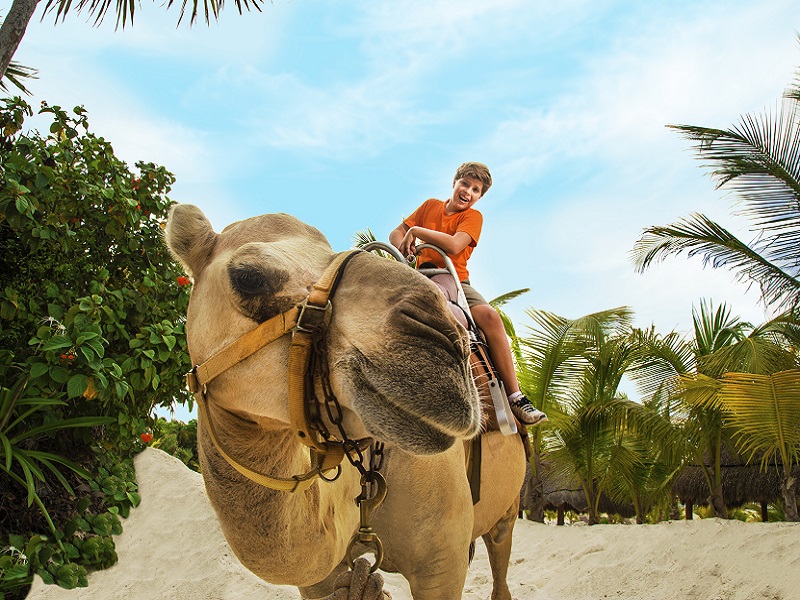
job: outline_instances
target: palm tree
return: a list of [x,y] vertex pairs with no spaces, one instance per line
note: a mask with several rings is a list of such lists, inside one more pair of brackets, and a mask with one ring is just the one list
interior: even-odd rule
[[654,411],[628,399],[619,389],[624,375],[653,366],[646,352],[647,347],[630,329],[632,313],[627,307],[622,307],[571,320],[543,311],[529,310],[528,315],[536,322],[530,336],[519,340],[522,357],[518,364],[521,386],[533,403],[546,411],[550,418],[547,428],[536,428],[532,450],[532,469],[536,480],[543,452],[556,469],[556,477],[580,479],[589,511],[590,523],[596,523],[601,496],[605,493],[621,499],[626,489],[637,509],[637,519],[642,520],[649,500],[644,493],[638,493],[637,484],[657,472],[647,467],[653,462],[644,454],[643,440],[666,440],[674,433],[669,422]]
[[[699,371],[695,383],[687,382],[687,399],[693,397],[695,407],[730,416],[730,422],[738,427],[737,441],[741,448],[751,451],[760,450],[772,456],[777,453],[788,458],[783,468],[790,467],[799,445],[788,445],[782,414],[794,403],[800,403],[800,391],[790,386],[781,398],[781,409],[776,403],[770,418],[758,413],[761,424],[757,425],[738,415],[756,416],[765,397],[763,379],[754,375],[777,377],[781,364],[791,363],[786,369],[796,369],[798,347],[796,325],[800,303],[800,82],[799,75],[787,91],[777,114],[745,115],[729,130],[686,125],[670,125],[693,143],[698,157],[711,167],[711,175],[719,188],[729,189],[737,195],[756,235],[750,244],[742,242],[727,230],[704,215],[693,214],[673,225],[648,227],[632,249],[632,257],[638,271],[644,271],[655,261],[684,252],[702,257],[705,265],[731,268],[738,280],[759,286],[764,305],[784,312],[768,324],[752,331],[747,337],[709,355],[705,368],[717,372],[704,382]],[[782,380],[791,380],[797,373],[781,374]]]
[[702,466],[711,490],[710,502],[717,516],[726,517],[727,512],[723,502],[720,464],[722,443],[728,442],[751,459],[756,455],[762,456],[762,467],[766,467],[769,460],[777,456],[781,458],[784,471],[783,489],[787,520],[798,520],[793,481],[789,475],[800,454],[800,388],[800,361],[792,338],[797,327],[791,314],[784,314],[744,334],[744,327],[726,344],[720,345],[698,359],[699,370],[693,375],[683,375],[681,379],[682,396],[690,411],[687,428],[698,449],[705,448],[705,454],[711,458],[711,465],[705,464],[699,451],[694,460]]
[[[684,355],[683,360],[670,361],[666,354],[662,363],[674,365],[674,371],[666,376],[666,397],[669,401],[673,418],[682,424],[686,460],[701,467],[709,487],[709,502],[716,516],[726,519],[728,515],[723,496],[721,461],[724,447],[742,446],[741,441],[743,433],[740,426],[746,419],[734,418],[725,400],[727,382],[740,373],[746,382],[756,377],[794,368],[797,364],[797,356],[788,342],[786,332],[795,330],[796,325],[787,322],[787,315],[757,327],[742,322],[731,314],[729,309],[724,303],[715,310],[712,303],[703,301],[699,310],[693,310],[694,340],[673,340],[673,344],[664,344],[659,351]],[[787,402],[800,402],[797,392],[786,397]]]
[[[7,15],[0,27],[0,81],[5,77],[11,61],[39,4],[39,0],[13,0]],[[55,13],[56,22],[64,20],[69,12],[84,12],[94,19],[95,26],[102,23],[112,6],[112,0],[80,0],[73,4],[72,0],[47,0],[44,9],[44,13]],[[195,0],[181,0],[178,23],[182,22],[188,8],[190,14],[189,19],[190,26],[195,23],[201,11],[208,25],[212,16],[216,20],[224,5],[224,0],[205,1]],[[136,0],[118,0],[113,3],[115,10],[117,27],[124,27],[128,24],[132,25],[137,4]],[[239,13],[252,8],[260,12],[264,0],[233,0]],[[175,0],[169,0],[165,3],[169,9]]]
[[778,457],[782,460],[782,491],[786,521],[800,521],[797,505],[797,490],[796,481],[792,474],[793,467],[800,462],[800,374],[800,370],[792,369],[767,375],[736,373],[730,373],[723,377],[719,393],[719,402],[730,415],[732,425],[735,429],[739,450],[748,454],[751,460],[757,454],[761,454],[761,466],[763,470]]
[[701,465],[709,488],[709,502],[716,516],[723,518],[728,517],[723,497],[721,463],[723,447],[731,442],[729,426],[721,409],[713,403],[707,402],[704,395],[698,395],[691,383],[697,381],[714,381],[730,368],[720,358],[727,348],[746,337],[745,333],[748,325],[732,315],[729,307],[724,303],[715,310],[712,302],[701,301],[699,310],[693,308],[694,340],[683,343],[691,353],[691,358],[673,372],[673,395],[684,402],[678,414],[681,419],[686,442],[686,458],[692,463]]

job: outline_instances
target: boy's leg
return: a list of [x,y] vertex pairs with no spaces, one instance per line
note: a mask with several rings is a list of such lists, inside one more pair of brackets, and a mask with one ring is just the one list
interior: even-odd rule
[[497,312],[489,304],[482,304],[470,308],[474,321],[485,335],[491,359],[496,370],[504,385],[506,393],[510,395],[520,390],[508,340],[502,320]]
[[502,320],[497,312],[489,304],[478,304],[470,307],[473,318],[477,326],[482,330],[485,335],[491,360],[502,381],[510,402],[512,410],[519,420],[526,425],[532,425],[542,422],[547,419],[546,415],[541,411],[535,408],[521,392],[519,386],[508,340]]

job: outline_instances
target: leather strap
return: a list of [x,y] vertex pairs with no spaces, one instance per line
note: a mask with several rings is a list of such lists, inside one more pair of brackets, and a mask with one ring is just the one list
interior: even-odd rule
[[[274,490],[292,492],[305,490],[326,473],[338,468],[344,456],[344,444],[328,442],[310,427],[308,410],[305,403],[306,372],[310,361],[314,333],[324,329],[330,306],[329,298],[338,284],[342,267],[358,250],[338,254],[328,266],[320,280],[315,284],[304,305],[295,307],[266,321],[216,353],[201,364],[194,367],[186,376],[188,389],[195,395],[212,441],[220,455],[238,472],[252,481]],[[269,476],[244,466],[226,452],[219,440],[207,404],[206,393],[208,384],[219,375],[247,358],[270,343],[293,331],[289,360],[289,405],[292,427],[299,439],[311,449],[311,471],[287,478]],[[368,440],[361,440],[360,446]]]
[[270,319],[223,348],[201,364],[196,366],[186,375],[188,388],[193,394],[204,390],[208,383],[220,374],[247,358],[265,346],[289,333],[295,327],[300,311],[300,307],[293,308]]
[[320,452],[329,452],[331,444],[324,440],[317,431],[311,427],[306,398],[306,375],[312,350],[313,334],[325,327],[325,319],[330,308],[330,297],[338,281],[343,265],[360,250],[353,250],[338,254],[328,267],[318,282],[314,284],[298,321],[297,328],[293,336],[289,357],[289,409],[291,425],[296,436],[303,444]]
[[198,397],[198,404],[202,412],[202,417],[207,424],[210,436],[217,450],[226,461],[238,472],[253,482],[277,491],[293,492],[304,491],[314,484],[318,477],[337,468],[343,459],[344,451],[341,445],[322,455],[312,452],[312,469],[305,473],[287,478],[269,476],[246,467],[229,455],[224,449],[218,439],[205,399],[199,399],[204,396],[201,393]]

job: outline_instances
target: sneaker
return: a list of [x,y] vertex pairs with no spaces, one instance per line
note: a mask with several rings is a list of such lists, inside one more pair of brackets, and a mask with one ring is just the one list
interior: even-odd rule
[[527,426],[536,425],[548,420],[546,414],[534,407],[530,401],[524,395],[509,401],[510,406],[513,413],[521,423]]

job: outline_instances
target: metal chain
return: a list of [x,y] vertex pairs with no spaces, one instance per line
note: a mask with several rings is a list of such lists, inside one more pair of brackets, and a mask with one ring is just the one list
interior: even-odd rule
[[[370,525],[371,515],[384,499],[386,494],[386,483],[379,471],[383,467],[384,457],[384,444],[380,442],[372,442],[369,460],[365,460],[364,454],[358,442],[348,437],[343,425],[344,416],[342,408],[331,386],[324,328],[317,328],[312,335],[312,349],[306,384],[307,402],[311,425],[328,443],[334,440],[322,418],[320,404],[324,405],[329,420],[338,429],[345,454],[350,462],[361,474],[361,493],[354,499],[360,511],[360,526],[348,545],[347,560],[352,570],[354,566],[354,553],[357,543],[373,548],[375,555],[375,562],[369,570],[373,574],[381,565],[383,558],[383,546],[377,534]],[[324,403],[317,396],[314,384],[315,378],[320,382]]]
[[[375,442],[371,445],[372,450],[369,462],[365,458],[364,453],[359,443],[348,436],[343,425],[344,415],[341,405],[331,386],[329,364],[327,358],[326,328],[317,328],[312,335],[312,349],[309,367],[306,374],[307,380],[306,389],[309,399],[307,403],[311,425],[327,441],[335,441],[342,444],[348,460],[359,472],[368,484],[373,480],[372,472],[378,472],[383,464],[383,443]],[[320,405],[324,406],[329,422],[335,425],[339,433],[340,440],[335,440],[322,418]],[[314,384],[315,380],[320,382],[323,398],[318,398]]]

